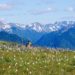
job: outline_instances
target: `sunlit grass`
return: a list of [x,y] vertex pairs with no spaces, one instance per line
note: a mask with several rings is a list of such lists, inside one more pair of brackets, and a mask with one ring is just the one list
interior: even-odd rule
[[7,49],[3,48],[5,49],[0,49],[0,75],[75,75],[75,51],[64,51],[64,50],[62,51],[50,49],[37,48],[33,48],[29,49],[25,48],[25,50],[19,50],[16,48],[12,49],[14,48],[9,49],[9,48]]
[[27,51],[20,51],[14,50],[16,51],[4,50],[0,50],[0,75],[74,75],[75,73],[75,52],[67,51],[69,52],[65,51],[67,52],[63,51],[35,51],[31,50]]

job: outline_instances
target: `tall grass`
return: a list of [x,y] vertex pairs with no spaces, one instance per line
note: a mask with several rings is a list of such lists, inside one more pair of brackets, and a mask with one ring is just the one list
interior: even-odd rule
[[23,51],[21,47],[21,50],[16,47],[12,48],[12,46],[10,50],[10,47],[7,47],[7,49],[4,45],[4,49],[2,48],[0,48],[0,75],[75,75],[75,51],[67,51],[63,50],[59,51],[61,50],[50,49],[36,48],[30,48],[32,49],[24,48],[23,46]]

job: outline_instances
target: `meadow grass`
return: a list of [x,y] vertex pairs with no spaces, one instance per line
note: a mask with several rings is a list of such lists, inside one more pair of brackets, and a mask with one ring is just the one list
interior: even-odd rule
[[58,50],[38,48],[30,48],[32,49],[25,48],[25,50],[18,50],[16,47],[15,49],[11,48],[11,50],[9,49],[2,49],[4,48],[0,49],[0,75],[75,75],[75,51],[68,51],[62,50],[60,51]]
[[75,75],[75,52],[71,51],[38,51],[40,50],[36,51],[30,49],[29,51],[25,51],[9,50],[0,50],[0,75]]

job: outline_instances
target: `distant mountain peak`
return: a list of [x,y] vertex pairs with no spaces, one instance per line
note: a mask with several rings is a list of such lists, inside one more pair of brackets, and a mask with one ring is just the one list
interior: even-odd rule
[[71,27],[75,26],[75,21],[66,21],[56,22],[53,24],[46,24],[44,25],[38,22],[35,22],[27,25],[23,24],[15,23],[5,23],[0,21],[0,31],[3,30],[7,31],[11,31],[12,29],[12,27],[20,28],[24,30],[27,29],[33,30],[37,32],[48,32],[46,33],[50,32],[57,31],[63,28],[66,28],[67,29]]

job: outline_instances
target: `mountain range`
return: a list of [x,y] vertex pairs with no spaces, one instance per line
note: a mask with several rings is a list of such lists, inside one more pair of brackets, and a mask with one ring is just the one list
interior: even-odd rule
[[44,47],[57,48],[64,48],[71,49],[75,49],[75,27],[73,27],[69,29],[64,31],[60,30],[60,31],[53,32],[43,35],[35,44],[35,45]]
[[[1,22],[0,20],[0,40],[7,40],[8,42],[8,39],[11,41],[12,41],[10,38],[7,39],[6,35],[8,35],[8,38],[10,34],[11,35],[12,35],[14,36],[10,36],[11,38],[12,37],[15,42],[19,42],[19,39],[21,43],[22,40],[22,38],[25,43],[27,41],[25,40],[30,40],[32,42],[33,46],[49,47],[54,48],[66,48],[75,49],[75,21],[66,21],[56,22],[53,24],[49,23],[51,24],[46,24],[44,25],[40,23],[37,22],[29,24],[29,25],[22,24],[16,23],[9,23]],[[13,37],[17,37],[18,38],[13,38]],[[1,38],[3,37],[4,39]]]

